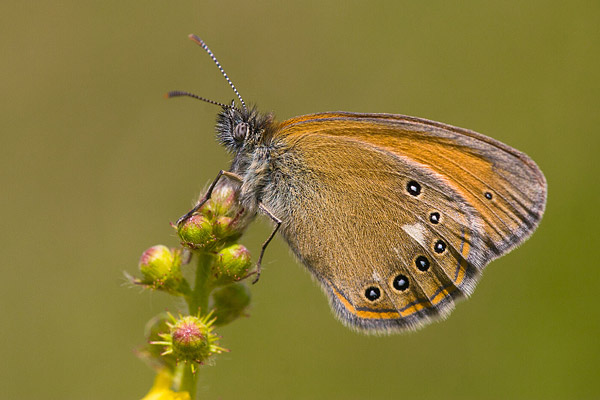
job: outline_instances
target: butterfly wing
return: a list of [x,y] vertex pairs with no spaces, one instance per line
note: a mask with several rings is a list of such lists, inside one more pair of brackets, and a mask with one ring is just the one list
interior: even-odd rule
[[534,162],[525,155],[499,142],[475,132],[413,117],[381,114],[324,113],[295,118],[281,123],[274,139],[275,148],[270,181],[264,188],[261,201],[283,221],[281,231],[293,251],[323,286],[338,317],[349,326],[369,332],[390,332],[418,327],[433,319],[446,316],[452,309],[456,300],[471,293],[484,267],[490,262],[526,239],[538,225],[544,211],[546,196],[545,178]]

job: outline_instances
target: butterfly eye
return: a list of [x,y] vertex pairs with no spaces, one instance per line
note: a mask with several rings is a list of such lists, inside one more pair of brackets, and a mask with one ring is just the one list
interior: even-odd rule
[[233,136],[234,140],[240,142],[244,140],[248,131],[249,127],[248,123],[243,122],[236,125],[233,131]]
[[365,292],[365,296],[368,300],[373,301],[377,300],[380,296],[381,294],[379,288],[372,286],[373,287],[368,287]]

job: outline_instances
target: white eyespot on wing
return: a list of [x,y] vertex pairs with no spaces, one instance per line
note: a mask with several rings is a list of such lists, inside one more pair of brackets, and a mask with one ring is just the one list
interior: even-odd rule
[[412,225],[405,224],[401,228],[410,236],[422,246],[426,248],[428,247],[426,242],[425,235],[425,230],[424,226],[420,223],[416,223]]

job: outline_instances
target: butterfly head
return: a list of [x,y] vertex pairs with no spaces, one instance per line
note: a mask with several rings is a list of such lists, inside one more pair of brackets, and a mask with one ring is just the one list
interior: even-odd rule
[[218,140],[224,145],[229,152],[235,154],[237,159],[240,155],[249,154],[266,139],[271,137],[274,130],[273,116],[270,114],[263,114],[258,112],[255,107],[249,108],[215,56],[203,40],[193,34],[188,37],[205,50],[215,63],[218,68],[237,96],[242,108],[237,108],[234,101],[229,105],[205,98],[186,91],[172,91],[166,94],[168,98],[172,97],[187,96],[222,107],[217,119],[217,124],[216,128]]
[[273,129],[273,115],[260,113],[255,108],[241,109],[241,110],[232,106],[224,106],[218,115],[216,129],[218,141],[231,153],[236,154],[252,152],[256,147],[264,143],[271,133]]

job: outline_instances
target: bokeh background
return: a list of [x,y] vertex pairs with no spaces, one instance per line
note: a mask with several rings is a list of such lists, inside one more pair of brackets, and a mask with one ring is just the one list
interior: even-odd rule
[[[252,315],[220,330],[223,345],[233,351],[219,358],[215,366],[201,369],[200,399],[285,398],[551,399],[600,397],[599,227],[600,5],[598,1],[345,1],[160,1],[133,2],[107,1],[12,2],[1,6],[0,207],[2,226],[0,399],[134,399],[143,397],[153,381],[153,372],[133,355],[133,349],[143,342],[143,324],[159,311],[178,309],[168,296],[127,287],[122,272],[136,273],[139,254],[153,244],[177,245],[169,223],[184,213],[219,169],[228,167],[228,156],[214,141],[213,126],[217,107],[187,99],[164,100],[165,91],[182,88],[225,103],[234,96],[207,55],[185,37],[196,32],[210,45],[246,99],[283,119],[306,113],[337,110],[410,114],[477,130],[526,152],[541,166],[550,184],[547,212],[538,231],[524,246],[490,265],[470,301],[461,303],[448,320],[411,334],[370,338],[345,329],[330,313],[325,297],[279,239],[270,246],[262,279],[253,289]],[[270,222],[260,217],[243,240],[255,253],[271,229]]]

